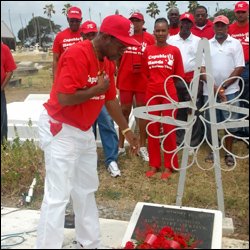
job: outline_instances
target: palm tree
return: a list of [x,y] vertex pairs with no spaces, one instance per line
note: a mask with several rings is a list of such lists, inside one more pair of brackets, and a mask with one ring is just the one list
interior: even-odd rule
[[53,4],[48,4],[50,5],[45,5],[44,9],[43,7],[44,10],[44,14],[46,14],[49,20],[50,30],[51,28],[51,32],[53,35],[53,28],[52,30],[51,20],[52,14],[55,14],[55,12]]
[[195,8],[200,5],[197,1],[189,1],[188,10],[188,12],[193,13],[194,13]]
[[172,8],[175,7],[177,8],[177,4],[176,1],[169,1],[166,5],[166,11],[167,11]]
[[158,6],[155,2],[151,2],[147,8],[146,13],[149,13],[150,16],[155,19],[155,16],[158,15],[159,15],[160,11],[158,8]]
[[62,14],[67,15],[68,9],[73,6],[69,3],[68,3],[66,4],[65,4],[63,9],[62,10]]

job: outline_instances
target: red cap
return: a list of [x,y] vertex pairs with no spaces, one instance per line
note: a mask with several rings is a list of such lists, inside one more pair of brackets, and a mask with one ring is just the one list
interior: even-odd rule
[[194,24],[194,18],[192,14],[187,12],[185,13],[184,13],[181,15],[179,21],[180,19],[180,21],[184,19],[188,19],[190,21]]
[[244,11],[244,12],[249,10],[249,4],[248,3],[244,1],[239,1],[241,2],[236,3],[235,7],[234,12],[243,11]]
[[139,12],[135,12],[128,18],[130,19],[134,18],[144,21],[144,16]]
[[68,18],[73,19],[82,19],[82,13],[80,8],[76,7],[71,7],[68,9],[67,16]]
[[222,15],[217,16],[215,17],[213,22],[214,24],[218,22],[221,22],[227,25],[229,24],[229,20],[226,16]]
[[98,32],[98,30],[96,25],[97,24],[92,21],[85,21],[81,26],[81,28],[80,28],[83,33],[86,34],[92,32]]
[[134,39],[132,37],[134,34],[134,26],[132,22],[128,19],[121,15],[112,15],[105,17],[100,27],[100,32],[102,32],[106,33],[115,37],[119,40],[124,44],[128,46],[130,45],[133,46],[140,46],[140,43],[139,43]]

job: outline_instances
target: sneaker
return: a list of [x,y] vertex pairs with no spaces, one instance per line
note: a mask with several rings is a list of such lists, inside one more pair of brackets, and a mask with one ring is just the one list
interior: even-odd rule
[[108,169],[108,171],[111,175],[112,177],[116,177],[121,176],[121,173],[116,162],[114,161],[112,161],[108,166],[107,171]]
[[120,148],[119,146],[118,151],[118,156],[122,156],[126,155],[126,151],[125,148]]
[[149,157],[148,152],[146,147],[140,147],[139,153],[139,157],[140,155],[142,157],[144,161],[149,162]]

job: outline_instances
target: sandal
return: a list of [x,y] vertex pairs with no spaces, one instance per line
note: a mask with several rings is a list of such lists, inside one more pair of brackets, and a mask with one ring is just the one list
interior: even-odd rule
[[150,167],[151,170],[147,171],[146,174],[147,177],[151,177],[156,173],[160,170],[159,169],[155,167]]
[[234,166],[235,162],[233,156],[229,154],[226,154],[225,157],[225,161],[226,165],[230,167],[233,166]]
[[162,173],[161,178],[162,179],[167,179],[171,176],[172,172],[171,170],[167,169]]
[[213,152],[210,152],[205,159],[205,162],[210,163],[214,163],[214,157]]

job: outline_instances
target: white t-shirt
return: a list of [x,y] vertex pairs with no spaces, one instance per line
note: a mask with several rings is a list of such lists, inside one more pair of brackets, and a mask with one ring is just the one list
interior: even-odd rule
[[175,46],[178,47],[181,53],[183,61],[184,68],[184,72],[186,73],[192,71],[194,71],[196,62],[195,63],[197,48],[198,48],[198,44],[201,38],[194,35],[191,33],[189,37],[185,40],[184,39],[180,37],[179,33],[176,35],[171,36],[167,39],[167,43]]
[[[212,68],[212,73],[215,82],[215,86],[220,86],[222,82],[226,80],[231,74],[235,69],[237,67],[244,67],[245,65],[243,50],[242,46],[240,41],[228,35],[227,39],[221,44],[213,37],[213,38],[209,40]],[[232,94],[239,90],[239,79],[236,79],[235,82],[230,85],[225,91],[225,95]],[[208,95],[208,91],[207,84],[203,84],[203,95]]]

